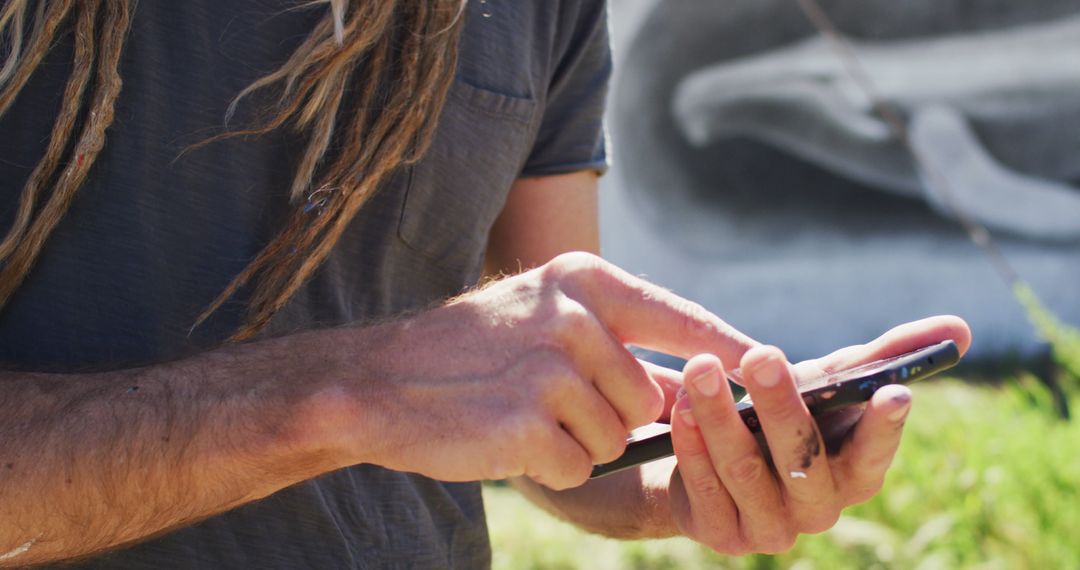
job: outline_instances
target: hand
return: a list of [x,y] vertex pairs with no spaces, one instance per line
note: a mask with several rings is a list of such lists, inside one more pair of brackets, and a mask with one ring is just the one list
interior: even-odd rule
[[964,353],[970,344],[970,333],[965,323],[954,317],[937,317],[899,326],[869,344],[849,347],[817,360],[790,365],[778,348],[759,346],[743,354],[741,368],[763,428],[767,449],[763,449],[738,416],[720,361],[712,355],[700,355],[690,359],[684,370],[687,396],[676,403],[671,414],[673,441],[679,464],[668,486],[672,515],[679,530],[691,537],[723,553],[780,552],[790,549],[799,533],[819,533],[834,525],[843,507],[867,500],[879,490],[900,440],[903,424],[911,404],[911,392],[906,386],[890,385],[877,391],[835,454],[828,455],[819,428],[797,393],[795,377],[807,377],[907,352],[951,337]]
[[595,464],[613,460],[623,452],[627,431],[655,420],[665,411],[663,389],[623,345],[632,344],[687,356],[708,350],[734,362],[754,343],[702,308],[588,254],[561,255],[542,267],[502,280],[407,321],[386,325],[375,356],[366,360],[364,369],[377,379],[345,399],[348,415],[358,408],[371,415],[359,433],[377,434],[362,443],[364,461],[449,481],[496,479],[525,475],[556,490],[582,484]]

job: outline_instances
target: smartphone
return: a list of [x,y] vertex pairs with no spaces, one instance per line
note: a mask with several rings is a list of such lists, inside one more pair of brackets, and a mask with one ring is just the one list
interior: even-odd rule
[[[888,384],[909,384],[926,378],[954,366],[961,356],[954,341],[947,340],[905,354],[868,363],[815,378],[800,381],[800,391],[809,411],[815,416],[868,401],[877,389]],[[626,451],[617,459],[608,463],[594,466],[591,478],[601,477],[651,461],[670,456],[674,453],[670,435],[670,426],[665,424],[653,424],[635,431],[628,437]],[[737,402],[737,409],[744,422],[753,433],[762,430],[751,400],[747,397]],[[738,378],[737,371],[733,371],[732,377]]]

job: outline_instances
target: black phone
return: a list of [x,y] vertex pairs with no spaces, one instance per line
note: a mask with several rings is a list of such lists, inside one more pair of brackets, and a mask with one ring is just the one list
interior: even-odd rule
[[[888,384],[907,384],[921,380],[954,366],[960,359],[959,349],[953,341],[947,340],[908,353],[864,364],[802,381],[799,388],[808,409],[815,416],[868,401],[876,390]],[[626,449],[621,457],[611,462],[594,466],[591,478],[601,477],[674,454],[669,426],[665,424],[653,424],[634,432],[628,437]],[[739,413],[747,427],[754,433],[762,430],[751,400],[747,397],[736,403]]]

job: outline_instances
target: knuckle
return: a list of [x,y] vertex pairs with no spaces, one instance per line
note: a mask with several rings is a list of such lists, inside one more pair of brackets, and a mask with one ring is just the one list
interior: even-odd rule
[[789,528],[783,527],[770,529],[757,538],[754,550],[764,554],[781,554],[790,550],[795,544],[799,535]]
[[536,396],[535,403],[549,403],[552,397],[559,397],[571,390],[579,380],[579,376],[569,356],[562,350],[557,347],[546,347],[537,357],[538,362],[526,381],[532,384],[530,392]]
[[874,468],[866,463],[848,460],[843,462],[839,467],[837,474],[839,478],[837,487],[842,493],[843,501],[847,504],[856,504],[868,501],[876,495],[884,485],[886,474],[886,467]]
[[710,400],[698,403],[693,408],[693,414],[698,423],[707,428],[720,428],[730,425],[736,414],[735,406],[729,405],[722,405]]
[[605,463],[613,461],[621,456],[624,452],[626,448],[626,437],[619,435],[612,435],[611,437],[605,438],[600,451],[594,459],[599,463]]
[[550,481],[544,483],[546,486],[555,491],[561,491],[573,488],[578,485],[571,479],[565,476],[561,475],[551,479]]
[[762,479],[767,471],[764,459],[758,453],[752,453],[737,459],[724,466],[724,468],[732,481],[743,485],[754,483]]
[[567,297],[563,297],[558,300],[556,307],[547,323],[551,334],[554,338],[564,342],[579,341],[592,333],[596,326],[595,317],[582,304]]
[[587,481],[592,469],[592,463],[587,453],[582,448],[574,448],[564,445],[566,435],[561,426],[550,422],[546,422],[535,428],[535,435],[528,453],[535,461],[529,465],[525,472],[531,479],[553,490],[563,490],[579,486]]
[[560,254],[548,263],[551,270],[551,276],[558,280],[566,279],[591,278],[606,271],[606,263],[600,257],[586,252],[577,251]]
[[[683,464],[687,465],[698,464],[707,465],[709,470],[715,473],[708,450],[704,446],[692,445],[685,445],[676,450],[679,464]],[[680,469],[682,476],[686,479],[688,469]],[[692,485],[692,478],[688,478],[687,483],[688,487]]]
[[577,460],[569,461],[562,465],[559,473],[554,476],[550,477],[546,484],[553,490],[563,490],[578,487],[587,482],[592,470],[592,465],[590,461],[586,459],[579,459]]
[[795,545],[798,539],[798,534],[790,531],[785,534],[777,537],[775,543],[771,545],[770,554],[781,554],[790,551]]
[[631,373],[635,375],[634,382],[640,387],[636,389],[633,409],[628,412],[626,419],[628,428],[633,429],[646,425],[657,420],[664,413],[665,401],[664,394],[660,386],[651,380],[639,366]]
[[885,452],[881,448],[866,454],[860,462],[860,469],[862,473],[884,474],[888,469],[892,463],[893,459],[893,455],[892,450]]
[[562,374],[553,375],[549,377],[545,385],[538,388],[536,398],[537,402],[541,405],[548,418],[563,418],[579,407],[574,403],[582,398],[587,390],[585,386],[586,381],[575,373],[567,372]]
[[726,492],[719,479],[715,474],[709,472],[695,473],[689,477],[684,473],[682,473],[688,487],[692,488],[699,497],[704,500],[714,500],[722,498]]
[[713,533],[721,536],[712,536],[698,540],[715,552],[728,556],[742,557],[753,553],[753,550],[740,538],[734,533],[723,533]]
[[800,429],[808,429],[817,432],[817,427],[811,419],[809,412],[800,400],[796,401],[773,402],[775,405],[768,405],[767,400],[763,398],[758,407],[759,417],[764,418],[778,426],[796,426]]
[[634,406],[634,409],[629,410],[622,413],[627,429],[632,430],[649,424],[656,420],[660,414],[653,412],[653,406],[642,402]]
[[834,526],[839,519],[840,513],[839,509],[829,509],[800,517],[799,532],[810,534],[817,534],[828,530]]
[[639,368],[643,381],[647,384],[649,393],[645,399],[649,413],[649,422],[657,421],[665,412],[671,410],[666,409],[667,400],[663,389],[658,382],[649,377],[643,370]]
[[520,476],[525,472],[521,462],[516,460],[513,456],[507,455],[495,461],[490,462],[487,467],[487,473],[484,479],[491,480],[500,480]]
[[538,412],[526,412],[519,414],[504,428],[507,434],[507,439],[511,449],[517,451],[534,448],[548,443],[547,429],[544,420]]
[[539,373],[542,378],[572,375],[576,373],[576,366],[573,357],[568,348],[559,343],[543,342],[537,352],[537,364],[539,368]]
[[575,468],[568,474],[568,482],[571,488],[581,486],[587,482],[592,471],[592,463],[588,459],[576,462]]
[[883,476],[862,484],[853,485],[848,494],[852,504],[856,504],[865,502],[873,498],[879,492],[883,485]]
[[728,546],[726,551],[730,556],[744,557],[753,554],[753,550],[751,549],[741,541],[730,541],[730,546]]
[[717,328],[711,317],[711,313],[698,303],[684,299],[678,298],[675,302],[675,307],[681,314],[681,326],[684,332],[692,336],[709,336],[717,333]]
[[620,406],[619,413],[627,429],[631,430],[648,424],[655,420],[659,415],[653,413],[655,407],[652,403],[650,397],[646,396],[632,399],[626,404]]
[[564,490],[572,487],[572,484],[563,473],[559,473],[555,474],[551,474],[541,477],[532,477],[545,486],[553,490],[558,491]]
[[654,422],[663,414],[665,406],[664,392],[658,383],[652,379],[625,348],[612,346],[605,358],[609,364],[592,379],[594,384],[599,388],[606,391],[608,401],[616,410],[626,429],[631,430]]
[[534,463],[530,463],[525,471],[525,476],[536,483],[554,490],[558,490],[563,489],[558,473],[551,472],[553,471],[545,465],[538,465]]
[[546,486],[555,491],[561,491],[573,488],[574,485],[561,479],[557,479],[550,482],[542,483]]

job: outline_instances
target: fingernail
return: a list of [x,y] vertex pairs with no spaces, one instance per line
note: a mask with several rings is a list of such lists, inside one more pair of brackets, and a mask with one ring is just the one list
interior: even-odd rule
[[709,370],[694,378],[692,382],[698,391],[707,397],[712,397],[718,394],[720,389],[719,379],[714,370]]
[[755,382],[763,387],[771,387],[776,386],[779,382],[782,374],[784,363],[774,358],[770,358],[759,365],[752,371],[752,375]]
[[903,420],[909,412],[911,407],[911,398],[909,394],[905,393],[904,394],[893,396],[892,401],[901,405],[902,406],[890,413],[887,417],[890,421],[899,422]]
[[685,386],[681,386],[678,390],[675,397],[676,401],[680,400],[686,397],[687,393],[686,387]]
[[697,423],[690,408],[687,408],[680,411],[680,415],[685,423],[692,427],[696,427]]

